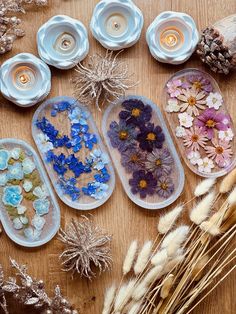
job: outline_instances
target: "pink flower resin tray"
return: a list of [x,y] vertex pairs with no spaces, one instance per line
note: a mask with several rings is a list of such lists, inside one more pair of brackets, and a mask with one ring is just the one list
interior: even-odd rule
[[143,208],[152,209],[157,209],[165,207],[169,205],[175,201],[182,191],[184,184],[184,172],[180,161],[160,111],[157,106],[145,97],[135,96],[128,96],[107,107],[104,115],[102,124],[103,134],[107,145],[124,189],[127,194],[132,201]]
[[165,86],[165,111],[167,119],[178,144],[179,149],[183,158],[190,169],[197,174],[204,177],[216,177],[223,176],[233,168],[236,164],[235,153],[235,132],[232,120],[228,112],[218,85],[214,79],[208,74],[196,69],[186,69],[178,72],[168,80]]
[[44,244],[51,240],[57,232],[60,226],[60,209],[57,202],[43,167],[39,158],[31,146],[21,140],[15,139],[0,139],[0,146],[0,220],[5,231],[11,240],[20,245],[27,247],[36,247]]

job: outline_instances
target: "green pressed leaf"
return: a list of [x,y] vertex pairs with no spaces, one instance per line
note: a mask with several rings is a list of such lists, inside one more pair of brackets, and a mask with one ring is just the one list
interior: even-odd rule
[[24,152],[21,152],[19,158],[20,161],[23,161],[25,158],[25,156]]
[[19,185],[21,182],[21,180],[18,180],[14,179],[7,182],[11,183],[13,185]]
[[27,192],[29,193],[24,193],[24,198],[27,200],[33,201],[37,199],[37,197],[31,192]]

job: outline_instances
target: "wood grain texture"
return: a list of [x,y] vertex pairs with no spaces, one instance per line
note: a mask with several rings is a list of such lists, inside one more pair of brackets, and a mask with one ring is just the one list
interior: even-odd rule
[[[37,249],[30,250],[19,247],[10,241],[4,233],[0,238],[0,260],[9,275],[10,273],[8,256],[14,258],[20,263],[26,263],[31,274],[38,278],[44,279],[49,291],[57,284],[61,285],[63,292],[76,306],[84,314],[96,314],[101,313],[104,290],[114,281],[118,281],[121,276],[121,267],[123,258],[131,240],[138,239],[142,244],[146,239],[153,238],[156,232],[156,224],[160,211],[153,212],[141,209],[130,201],[123,190],[120,182],[117,177],[115,190],[108,202],[93,212],[95,222],[113,235],[112,247],[114,259],[114,266],[112,271],[99,276],[92,282],[78,278],[72,281],[70,275],[62,272],[58,260],[59,252],[63,249],[61,244],[55,237],[49,244]],[[122,57],[129,65],[130,72],[134,72],[135,78],[141,82],[132,92],[149,98],[161,107],[162,87],[171,74],[183,68],[192,67],[208,70],[204,68],[196,56],[183,65],[177,66],[164,65],[155,61],[150,55],[145,39],[145,33],[148,26],[157,15],[164,10],[171,10],[182,11],[192,15],[200,29],[213,22],[236,11],[236,0],[134,0],[143,12],[145,21],[141,39],[136,45],[123,53]],[[35,10],[22,17],[27,34],[23,39],[17,41],[12,52],[0,58],[1,63],[8,58],[20,52],[30,52],[37,55],[36,42],[36,34],[39,27],[51,17],[58,14],[66,14],[80,20],[88,27],[94,6],[99,1],[93,0],[49,0],[50,6],[38,12]],[[20,138],[34,145],[31,134],[31,118],[36,108],[22,109],[1,98],[0,111],[0,136]],[[225,314],[236,313],[235,295],[236,291],[236,273],[234,273],[215,290],[193,313],[213,314],[217,312]],[[235,123],[236,123],[235,107],[236,83],[236,73],[229,76],[214,76],[219,84]],[[73,70],[63,72],[52,69],[52,90],[50,97],[61,95],[72,96],[72,87],[70,81]],[[191,195],[193,187],[199,179],[184,165],[186,177],[185,189],[178,201],[182,201]],[[62,226],[72,218],[78,217],[82,213],[70,208],[60,202],[62,218]],[[90,32],[90,54],[97,52],[104,53],[104,49],[93,39]],[[29,313],[25,309],[21,309],[12,302],[9,312],[13,314]],[[92,110],[99,129],[101,125],[102,113]]]

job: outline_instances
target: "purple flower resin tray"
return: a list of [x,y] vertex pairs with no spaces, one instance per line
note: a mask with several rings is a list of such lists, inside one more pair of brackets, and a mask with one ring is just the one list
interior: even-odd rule
[[165,105],[164,109],[166,114],[167,119],[178,144],[179,149],[183,158],[190,169],[197,174],[204,177],[217,177],[222,176],[234,168],[236,164],[235,143],[235,130],[230,116],[224,103],[223,97],[219,88],[215,80],[208,74],[196,69],[187,69],[178,72],[168,80],[165,86]]
[[31,146],[21,140],[15,139],[0,139],[0,202],[1,206],[0,213],[0,220],[5,231],[11,240],[20,245],[27,247],[36,247],[44,244],[51,240],[57,232],[60,226],[60,210],[45,172],[39,158]]
[[115,183],[115,177],[113,168],[110,159],[102,142],[95,124],[89,111],[79,103],[76,99],[64,96],[51,99],[43,103],[37,110],[34,115],[32,123],[32,132],[34,140],[40,153],[49,176],[58,195],[64,203],[73,208],[83,210],[90,210],[99,207],[109,198],[113,191]]
[[167,206],[174,202],[183,190],[184,182],[184,173],[183,169],[159,108],[147,98],[138,96],[128,96],[111,105],[106,110],[102,121],[103,134],[124,189],[131,200],[138,205],[144,208],[151,209],[159,209]]

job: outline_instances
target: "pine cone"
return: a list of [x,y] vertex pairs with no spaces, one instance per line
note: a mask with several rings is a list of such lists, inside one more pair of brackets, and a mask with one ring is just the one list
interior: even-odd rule
[[236,14],[227,17],[217,22],[210,27],[206,28],[202,33],[200,42],[198,45],[197,53],[200,57],[203,62],[210,66],[211,70],[217,73],[221,73],[228,74],[231,69],[236,69]]

